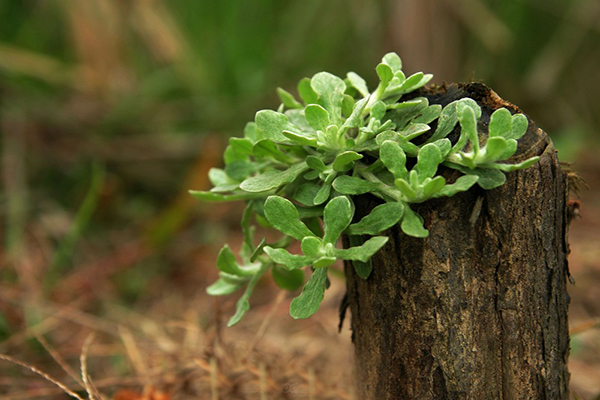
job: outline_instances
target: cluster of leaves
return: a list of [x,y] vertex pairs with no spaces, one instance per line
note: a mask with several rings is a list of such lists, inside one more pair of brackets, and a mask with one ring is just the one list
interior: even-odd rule
[[[419,72],[408,77],[404,75],[400,58],[394,53],[388,53],[376,69],[380,83],[371,93],[364,80],[351,71],[345,80],[325,72],[299,81],[298,90],[301,101],[285,90],[277,89],[282,103],[277,111],[265,110],[257,112],[254,122],[247,123],[243,138],[231,138],[224,155],[225,169],[211,169],[209,176],[215,188],[207,192],[192,191],[193,196],[205,201],[245,200],[247,204],[242,221],[244,239],[239,262],[227,245],[218,256],[219,280],[207,289],[211,295],[227,295],[245,286],[246,290],[237,304],[237,311],[228,324],[236,324],[249,308],[248,298],[260,277],[270,269],[276,283],[284,289],[295,290],[304,286],[300,295],[291,302],[290,314],[295,318],[307,318],[318,309],[328,283],[327,270],[337,259],[351,260],[359,275],[366,279],[371,271],[370,259],[389,239],[385,236],[376,236],[397,223],[407,235],[423,238],[429,235],[420,216],[409,205],[465,191],[477,184],[487,190],[505,183],[505,172],[526,168],[537,161],[537,156],[519,164],[502,163],[517,151],[517,140],[526,133],[528,125],[527,117],[502,109],[496,110],[491,116],[488,135],[479,135],[477,126],[482,111],[475,101],[466,97],[444,106],[432,105],[423,97],[401,101],[402,96],[424,86],[433,76]],[[351,196],[367,193],[379,197],[383,203],[358,222],[352,224],[354,209]],[[279,230],[284,235],[276,243],[254,242],[254,222]],[[440,165],[461,171],[463,175],[451,183],[437,173]],[[301,243],[302,254],[291,254],[287,249],[295,239]],[[340,250],[336,245],[342,235],[346,235],[351,247]],[[453,143],[447,137],[460,124],[460,137]],[[302,267],[311,266],[312,274],[305,286]]]

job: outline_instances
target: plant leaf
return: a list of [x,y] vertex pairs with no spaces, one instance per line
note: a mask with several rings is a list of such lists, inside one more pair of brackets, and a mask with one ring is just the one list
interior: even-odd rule
[[353,151],[344,151],[346,152],[339,153],[336,157],[334,161],[332,166],[334,170],[342,172],[348,170],[347,166],[352,166],[356,160],[362,159],[363,155]]
[[505,160],[510,157],[516,152],[517,148],[517,141],[513,139],[508,139],[508,140],[503,137],[490,137],[487,141],[485,148],[485,153],[483,158],[481,162],[485,163],[489,163],[494,162],[500,160]]
[[306,105],[311,104],[316,104],[318,100],[318,95],[313,89],[311,85],[311,79],[307,78],[303,78],[298,85],[298,91],[299,95],[303,101]]
[[303,319],[312,316],[318,309],[324,297],[327,275],[327,268],[318,268],[313,273],[304,287],[301,294],[299,296],[292,300],[290,307],[290,315],[295,319]]
[[382,61],[389,66],[394,74],[398,71],[402,70],[402,62],[399,56],[394,52],[389,52],[391,53],[388,53],[384,56]]
[[511,172],[517,170],[524,169],[528,168],[534,164],[539,161],[540,157],[539,156],[535,156],[517,164],[492,164],[490,167],[506,172]]
[[241,298],[237,301],[236,306],[236,313],[232,316],[228,322],[228,328],[238,323],[250,308],[249,298],[257,283],[262,276],[266,271],[268,269],[268,265],[265,264],[251,279],[244,293]]
[[369,239],[359,246],[348,248],[350,249],[334,249],[334,255],[340,259],[349,260],[357,260],[362,262],[366,262],[389,241],[389,237],[385,236],[377,236]]
[[397,178],[407,179],[408,173],[406,167],[406,155],[399,145],[395,142],[390,140],[385,140],[381,146],[380,151],[380,159],[389,171]]
[[298,102],[292,94],[288,92],[281,88],[277,88],[277,93],[281,101],[285,106],[286,107],[292,109],[300,109],[302,108],[302,104]]
[[360,178],[346,175],[343,175],[336,178],[333,183],[333,188],[341,194],[356,195],[362,194],[379,190],[379,184],[372,182],[367,181]]
[[273,279],[277,285],[281,288],[285,290],[292,291],[299,289],[303,285],[305,280],[305,276],[302,270],[298,269],[291,270],[283,268],[278,265],[274,265],[271,271],[272,273]]
[[228,295],[234,292],[243,286],[243,283],[239,283],[239,284],[228,282],[222,279],[219,279],[215,282],[207,287],[206,291],[209,295],[216,296]]
[[[488,168],[477,168],[471,169],[467,167],[460,165],[452,163],[443,163],[447,166],[451,168],[456,169],[462,172],[467,175],[475,175],[479,177],[477,183],[482,189],[489,190],[501,186],[506,180],[506,176],[498,169]],[[493,166],[497,168],[498,164],[493,164]]]
[[440,150],[435,144],[431,143],[423,146],[419,151],[417,158],[417,163],[415,167],[419,177],[419,183],[421,183],[427,178],[432,178],[435,174],[437,170],[438,166],[443,160]]
[[294,131],[297,130],[289,121],[286,115],[272,110],[262,110],[257,112],[255,118],[256,126],[265,137],[277,143],[289,143],[289,140],[282,133],[283,130],[290,130]]
[[288,252],[287,250],[279,248],[273,248],[269,246],[265,246],[264,249],[265,253],[269,256],[274,263],[284,266],[290,270],[301,268],[311,264],[311,259],[303,255],[295,255]]
[[475,175],[463,175],[456,180],[453,184],[446,185],[437,193],[432,197],[440,197],[445,196],[450,197],[460,192],[467,191],[479,180],[479,176]]
[[365,80],[357,74],[353,72],[349,72],[347,75],[348,80],[352,86],[353,87],[364,97],[365,97],[369,95],[369,91]]
[[[363,262],[356,260],[352,260],[351,262],[358,276],[363,279],[367,279],[370,275],[373,267],[371,259],[367,260],[369,261]],[[357,236],[352,235],[348,236],[349,247],[355,247],[364,244],[364,240],[361,236]]]
[[293,237],[301,242],[303,238],[307,236],[314,236],[304,223],[299,220],[299,213],[296,207],[288,200],[279,196],[269,196],[265,202],[264,207],[265,216],[271,225],[276,229],[289,236]]
[[399,202],[390,202],[375,207],[368,215],[364,217],[358,222],[349,226],[345,233],[349,235],[376,235],[398,223],[402,217],[404,209],[404,204]]
[[317,143],[317,138],[304,132],[300,133],[296,133],[285,129],[282,133],[285,137],[301,145],[311,146],[312,147],[316,147]]
[[[227,244],[220,251],[217,260],[217,265],[219,270],[226,273],[233,275],[242,276],[248,276],[247,271],[242,271],[236,261],[235,256]],[[249,274],[252,275],[252,273]]]
[[317,193],[314,199],[314,203],[315,205],[319,205],[323,203],[329,198],[331,191],[331,184],[325,182],[321,187]]
[[209,202],[220,202],[231,201],[246,200],[258,198],[266,196],[265,194],[251,193],[236,193],[228,195],[221,194],[208,191],[200,191],[190,190],[189,193],[194,197],[202,201]]
[[493,112],[490,118],[489,127],[489,138],[496,137],[503,137],[510,136],[512,128],[512,117],[510,111],[505,108],[500,108]]
[[253,193],[262,192],[277,188],[284,184],[292,182],[299,176],[309,168],[308,167],[305,161],[298,163],[291,166],[287,169],[282,171],[276,170],[270,170],[256,176],[248,178],[240,184],[240,188],[245,191]]
[[339,122],[341,115],[341,110],[344,92],[345,92],[346,86],[343,80],[336,76],[326,72],[322,72],[315,74],[311,80],[311,86],[318,96],[318,103],[328,111],[331,122],[335,123]]
[[526,116],[522,114],[516,114],[512,116],[512,127],[510,135],[504,135],[508,139],[519,139],[524,136],[527,131],[528,127],[528,120]]
[[404,233],[410,236],[421,238],[424,238],[428,236],[428,230],[424,228],[423,224],[423,220],[421,216],[414,212],[410,207],[406,207],[404,211],[404,216],[402,220],[401,227]]
[[305,116],[307,121],[312,128],[316,130],[320,130],[325,132],[327,128],[330,124],[330,119],[329,114],[327,110],[321,106],[317,104],[309,104],[305,109]]
[[322,240],[316,237],[312,236],[307,236],[302,240],[301,247],[303,254],[309,259],[313,260],[317,258],[321,255],[321,250],[323,246]]
[[350,201],[346,196],[339,196],[330,200],[325,207],[323,216],[324,226],[324,235],[323,239],[325,243],[330,243],[335,244],[341,234],[349,225],[352,219],[353,213]]

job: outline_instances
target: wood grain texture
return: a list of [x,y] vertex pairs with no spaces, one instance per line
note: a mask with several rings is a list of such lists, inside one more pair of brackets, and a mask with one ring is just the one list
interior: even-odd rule
[[[510,160],[515,162],[540,154],[541,162],[528,169],[507,174],[507,184],[488,192],[477,188],[453,197],[426,202],[413,208],[423,216],[430,233],[426,240],[405,236],[397,225],[386,232],[392,239],[373,259],[373,272],[367,280],[360,279],[349,264],[345,266],[347,277],[347,299],[352,315],[351,325],[355,347],[356,382],[359,399],[567,399],[569,375],[567,365],[569,346],[567,315],[569,299],[566,289],[567,274],[567,180],[559,165],[556,152],[547,135],[530,121],[528,132],[520,141],[518,153]],[[471,96],[482,106],[483,114],[480,126],[483,132],[493,109],[504,107],[519,111],[481,83],[444,87],[422,92],[433,103],[445,104],[460,97]],[[357,221],[378,203],[374,197],[362,196],[355,198]],[[449,181],[457,176],[454,171],[443,171]]]

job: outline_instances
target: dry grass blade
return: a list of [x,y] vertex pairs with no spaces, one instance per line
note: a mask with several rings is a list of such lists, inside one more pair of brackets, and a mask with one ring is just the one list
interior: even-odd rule
[[81,400],[85,400],[73,391],[72,391],[63,384],[42,371],[30,365],[15,359],[11,357],[4,354],[0,354],[0,359],[4,360],[9,362],[20,366],[29,370],[45,379],[58,387],[67,394],[72,397]]
[[43,336],[34,332],[34,334],[37,340],[44,348],[61,368],[76,382],[80,384],[83,387],[85,387],[84,383],[79,377],[76,372],[72,369],[64,359],[46,340]]
[[277,296],[272,307],[267,316],[263,321],[260,326],[243,359],[243,360],[247,360],[247,359],[253,351],[258,343],[264,335],[276,311],[286,295],[286,291],[281,290]]
[[213,400],[217,400],[219,399],[218,390],[218,376],[217,361],[214,357],[210,359],[210,377],[211,395],[211,399]]
[[95,337],[95,333],[91,333],[86,339],[83,345],[80,357],[81,371],[81,375],[84,386],[90,400],[102,399],[102,396],[98,392],[91,382],[87,369],[87,354],[89,353],[89,349]]

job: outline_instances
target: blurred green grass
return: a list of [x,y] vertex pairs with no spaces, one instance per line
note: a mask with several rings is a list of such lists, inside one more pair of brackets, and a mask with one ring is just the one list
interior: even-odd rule
[[[217,163],[226,137],[238,134],[257,109],[277,107],[276,86],[292,90],[299,79],[324,69],[340,75],[352,69],[372,82],[375,75],[372,67],[386,51],[396,51],[403,57],[408,73],[417,70],[436,73],[435,82],[484,80],[503,97],[519,106],[556,139],[566,158],[573,158],[588,141],[599,142],[600,104],[596,100],[600,79],[597,68],[600,57],[600,6],[597,1],[486,0],[401,2],[385,0],[366,2],[358,0],[307,0],[151,1],[5,0],[0,3],[0,119],[3,152],[2,237],[8,264],[14,271],[3,273],[11,281],[36,280],[18,270],[23,254],[37,245],[44,259],[60,259],[59,277],[104,254],[114,252],[126,241],[141,237],[151,257],[168,259],[174,239],[193,231],[199,243],[216,240],[202,221],[202,208],[186,195],[189,188],[202,189],[207,169]],[[94,164],[106,172],[92,202],[85,200],[95,173]],[[38,266],[37,275],[49,273],[44,266]],[[85,209],[85,224],[81,224],[80,209]],[[132,262],[134,268],[143,268],[144,262]]]

